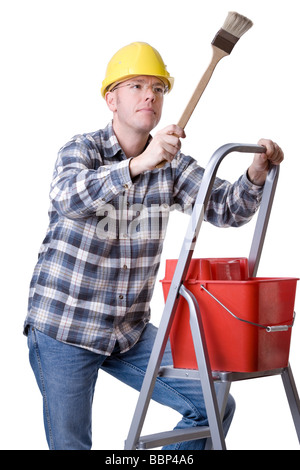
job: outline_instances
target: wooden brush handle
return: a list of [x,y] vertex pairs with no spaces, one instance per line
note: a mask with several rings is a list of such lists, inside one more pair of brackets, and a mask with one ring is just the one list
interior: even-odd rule
[[[178,120],[178,125],[184,129],[188,122],[192,114],[204,91],[213,73],[216,66],[220,60],[229,54],[220,49],[212,45],[213,51],[213,55],[210,63],[198,84],[183,113],[179,121]],[[155,167],[157,168],[161,168],[165,165],[166,161],[163,161]]]

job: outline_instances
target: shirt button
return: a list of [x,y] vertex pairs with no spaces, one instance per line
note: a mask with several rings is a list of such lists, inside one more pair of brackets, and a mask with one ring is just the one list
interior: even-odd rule
[[128,189],[129,185],[128,187],[128,184],[125,184],[123,185],[124,189]]
[[123,299],[123,295],[119,295],[119,299],[122,300]]
[[123,266],[124,271],[125,270],[127,269],[127,265],[125,263]]

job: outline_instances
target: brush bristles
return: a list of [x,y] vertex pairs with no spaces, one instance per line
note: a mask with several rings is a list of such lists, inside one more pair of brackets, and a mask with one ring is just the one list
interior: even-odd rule
[[253,22],[251,20],[244,16],[236,12],[229,12],[227,17],[222,28],[224,30],[236,37],[239,38],[244,34],[253,26]]
[[229,12],[224,24],[222,28],[218,32],[212,42],[212,45],[220,49],[228,54],[230,54],[233,48],[243,34],[251,28],[253,24],[251,20],[235,12]]

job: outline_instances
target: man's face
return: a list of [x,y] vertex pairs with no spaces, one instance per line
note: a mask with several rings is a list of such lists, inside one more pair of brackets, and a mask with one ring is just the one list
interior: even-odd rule
[[149,133],[158,123],[161,117],[165,87],[164,83],[156,77],[148,76],[139,76],[130,79],[116,86],[111,93],[113,95],[114,117],[120,125],[131,128],[138,132]]

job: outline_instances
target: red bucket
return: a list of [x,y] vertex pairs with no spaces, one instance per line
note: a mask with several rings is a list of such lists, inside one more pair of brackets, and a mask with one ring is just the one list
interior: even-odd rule
[[[297,278],[248,278],[248,260],[244,258],[234,258],[210,259],[192,259],[184,285],[196,298],[200,308],[211,367],[214,371],[251,372],[269,370],[286,367],[288,363],[291,335],[291,327],[293,323]],[[189,309],[186,300],[181,296],[170,333],[170,338],[174,367],[179,368],[197,369],[197,365],[189,321]],[[162,282],[164,297],[167,297],[177,262],[177,260],[167,260],[165,278]],[[286,331],[276,331],[279,325],[287,325]],[[271,331],[267,331],[266,327],[270,327]]]

